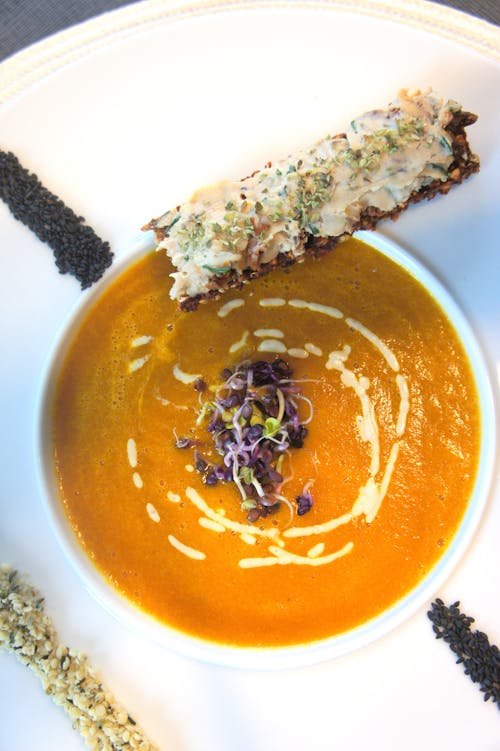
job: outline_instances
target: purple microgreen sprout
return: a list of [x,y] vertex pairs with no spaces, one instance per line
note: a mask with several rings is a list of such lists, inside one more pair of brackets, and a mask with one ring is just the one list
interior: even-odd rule
[[198,441],[190,438],[186,436],[178,436],[175,429],[173,430],[175,441],[175,447],[181,449],[185,449],[193,447],[197,445]]
[[301,516],[308,512],[311,508],[313,504],[313,498],[310,489],[314,483],[314,480],[309,480],[304,486],[301,494],[296,497],[297,509],[297,514]]
[[205,381],[201,378],[197,378],[194,382],[193,386],[195,391],[197,391],[201,393],[205,391],[207,387],[207,385]]
[[312,508],[313,502],[312,495],[308,492],[300,494],[296,497],[297,509],[297,515],[301,516],[308,512]]
[[[247,519],[251,524],[278,510],[281,504],[286,504],[293,519],[294,507],[282,492],[283,485],[293,477],[293,471],[285,480],[282,471],[285,455],[290,458],[290,448],[301,448],[308,431],[304,425],[312,420],[313,406],[310,400],[302,395],[298,382],[293,380],[293,371],[282,358],[272,361],[243,362],[234,369],[225,368],[221,375],[223,382],[216,386],[208,386],[201,377],[194,386],[199,395],[201,406],[195,425],[200,426],[208,420],[207,430],[211,435],[215,450],[222,458],[222,464],[214,464],[195,451],[195,467],[202,475],[206,485],[214,485],[220,482],[234,482],[241,496],[241,509],[247,512]],[[312,497],[306,485],[302,494],[296,498],[298,516],[306,513],[312,505]],[[310,413],[306,421],[300,420],[298,414],[298,399],[308,403]],[[208,392],[211,396],[202,402],[200,397]]]

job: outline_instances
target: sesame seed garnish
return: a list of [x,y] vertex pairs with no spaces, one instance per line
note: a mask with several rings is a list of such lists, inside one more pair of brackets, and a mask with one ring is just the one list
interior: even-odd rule
[[44,601],[39,592],[8,565],[0,565],[0,648],[13,653],[20,662],[29,667],[40,681],[46,694],[69,715],[74,729],[78,731],[90,749],[105,751],[126,751],[133,748],[143,751],[157,751],[157,747],[148,740],[134,719],[116,701],[89,663],[86,656],[59,642],[53,623],[44,611]]
[[90,226],[84,223],[84,218],[65,205],[61,199],[44,187],[36,175],[25,169],[13,153],[0,150],[0,197],[7,205],[12,215],[26,226],[43,242],[50,246],[53,252],[57,268],[61,274],[70,273],[80,282],[82,290],[89,287],[99,279],[112,262],[113,256],[109,244],[101,239]]
[[459,608],[460,602],[458,601],[449,606],[445,605],[442,599],[438,598],[432,604],[427,614],[433,625],[433,630],[437,639],[443,639],[449,646],[451,650],[456,656],[456,663],[463,665],[464,673],[475,683],[479,684],[479,689],[483,694],[484,701],[493,700],[500,710],[500,651],[498,647],[490,642],[486,634],[480,631],[470,629],[475,619],[461,612]]

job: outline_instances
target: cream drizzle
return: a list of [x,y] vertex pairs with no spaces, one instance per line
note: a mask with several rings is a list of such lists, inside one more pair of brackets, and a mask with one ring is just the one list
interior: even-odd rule
[[356,517],[364,514],[367,523],[371,523],[375,518],[380,508],[387,491],[397,458],[399,447],[399,443],[394,443],[391,449],[389,457],[380,487],[375,481],[373,477],[370,477],[365,485],[361,487],[357,499],[352,508],[352,516]]
[[243,333],[241,339],[234,343],[229,347],[229,353],[233,354],[241,349],[245,346],[247,341],[250,334],[248,330]]
[[156,523],[160,523],[160,516],[157,510],[153,504],[148,502],[146,505],[146,508],[149,518]]
[[169,533],[168,540],[173,547],[183,554],[190,558],[194,560],[204,560],[206,557],[205,553],[204,553],[185,544],[180,541],[173,535]]
[[304,345],[304,349],[311,354],[315,355],[316,356],[322,356],[323,352],[322,349],[313,344],[308,342]]
[[351,350],[348,344],[342,351],[335,351],[331,353],[326,364],[326,369],[337,369],[341,374],[341,382],[347,387],[353,389],[361,403],[362,415],[358,416],[357,424],[361,439],[371,445],[371,462],[369,472],[370,476],[375,476],[379,470],[380,460],[380,449],[378,427],[373,404],[367,393],[370,381],[362,376],[357,377],[355,373],[345,366],[345,362]]
[[325,547],[325,543],[321,542],[319,542],[307,551],[307,556],[310,558],[316,558],[319,556],[321,556],[324,551]]
[[177,404],[166,398],[160,395],[157,390],[154,395],[155,399],[160,402],[161,406],[171,406],[175,409],[180,410],[187,410],[190,408],[185,405],[181,405]]
[[218,533],[226,531],[224,526],[218,522],[208,518],[204,517],[199,517],[198,521],[200,525],[205,528]]
[[217,312],[217,315],[221,318],[225,318],[229,313],[238,308],[244,306],[245,302],[243,299],[239,298],[230,301],[221,306]]
[[366,521],[371,521],[375,518],[381,503],[387,492],[389,484],[391,480],[399,452],[400,443],[396,442],[392,445],[391,449],[380,488],[380,499],[379,504],[375,512],[371,514],[371,518]]
[[304,537],[321,534],[326,534],[343,525],[350,523],[353,517],[353,513],[347,513],[338,517],[331,519],[326,522],[318,524],[302,527],[292,527],[287,529],[282,533],[284,538],[295,538]]
[[253,535],[245,533],[240,534],[240,539],[244,542],[249,545],[255,545],[257,541],[256,537]]
[[152,341],[153,337],[149,335],[144,335],[136,338],[132,341],[130,346],[133,348],[136,348],[147,344]]
[[169,490],[166,494],[167,499],[171,502],[174,503],[179,503],[181,500],[181,496]]
[[306,359],[309,355],[309,354],[305,349],[297,348],[290,348],[286,351],[290,356],[299,359]]
[[260,307],[278,307],[282,306],[286,304],[286,300],[282,298],[262,298],[259,302]]
[[279,339],[284,338],[284,333],[280,329],[276,329],[272,328],[266,329],[258,329],[253,332],[255,337],[262,338],[270,338]]
[[191,374],[186,372],[182,370],[177,363],[173,368],[173,374],[175,378],[184,384],[188,385],[194,383],[197,379],[201,378],[201,374]]
[[144,366],[146,362],[150,359],[150,355],[145,355],[145,356],[132,360],[128,365],[128,373],[132,373],[138,370]]
[[399,364],[397,358],[387,345],[375,334],[357,320],[350,318],[345,319],[346,324],[358,332],[368,340],[371,344],[377,348],[393,371],[398,372],[399,370]]
[[343,313],[336,308],[318,303],[310,302],[299,299],[292,299],[288,301],[289,306],[299,309],[304,309],[323,314],[336,319],[343,319]]
[[396,433],[398,437],[401,437],[406,427],[406,423],[410,405],[409,400],[409,391],[407,379],[399,373],[395,379],[399,390],[400,398],[400,405],[396,427]]
[[258,537],[265,537],[275,540],[280,537],[280,532],[278,528],[261,529],[257,526],[239,523],[225,517],[211,508],[195,489],[191,487],[187,487],[185,493],[188,499],[208,518],[219,523],[225,528],[238,534],[249,534]]
[[143,486],[143,481],[141,476],[138,472],[134,472],[132,476],[132,478],[133,482],[136,487],[136,488],[141,489]]
[[285,344],[281,341],[277,339],[263,339],[259,344],[258,348],[257,348],[259,352],[263,352],[284,353],[287,351]]
[[137,448],[135,440],[133,438],[129,438],[127,442],[127,457],[131,468],[135,468],[137,465]]
[[295,554],[273,545],[269,546],[269,551],[272,555],[271,557],[253,558],[244,558],[239,560],[239,566],[243,568],[252,568],[276,565],[291,565],[289,564],[301,565],[318,566],[327,564],[351,552],[354,546],[352,542],[349,542],[340,549],[328,555],[313,557],[303,556]]

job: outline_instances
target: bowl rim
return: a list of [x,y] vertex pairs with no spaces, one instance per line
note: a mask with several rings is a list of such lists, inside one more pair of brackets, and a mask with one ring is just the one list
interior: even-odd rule
[[347,655],[382,638],[406,621],[434,596],[462,559],[476,532],[490,497],[494,476],[497,436],[495,400],[487,361],[474,332],[465,315],[445,286],[425,265],[397,243],[376,232],[365,231],[356,233],[356,237],[370,245],[408,272],[427,289],[451,323],[468,357],[478,396],[481,425],[480,453],[474,488],[465,513],[451,542],[434,566],[414,588],[384,611],[352,629],[314,642],[275,647],[251,647],[218,643],[185,633],[158,620],[132,603],[111,586],[85,553],[67,519],[59,495],[54,471],[50,429],[56,378],[64,355],[77,329],[96,300],[128,267],[152,250],[151,236],[147,234],[132,244],[100,281],[82,294],[62,322],[45,359],[36,401],[34,441],[35,466],[42,504],[50,526],[67,560],[88,592],[110,615],[133,631],[180,655],[223,667],[259,669],[295,668],[316,664]]

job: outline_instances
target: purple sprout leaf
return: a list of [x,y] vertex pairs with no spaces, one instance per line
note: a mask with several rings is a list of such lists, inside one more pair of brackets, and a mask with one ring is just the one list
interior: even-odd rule
[[175,442],[175,447],[179,449],[185,449],[190,448],[196,445],[197,445],[197,441],[191,439],[187,437],[178,437]]
[[305,491],[304,493],[296,497],[297,507],[297,513],[299,517],[307,513],[311,508],[313,504],[313,499],[311,493]]

